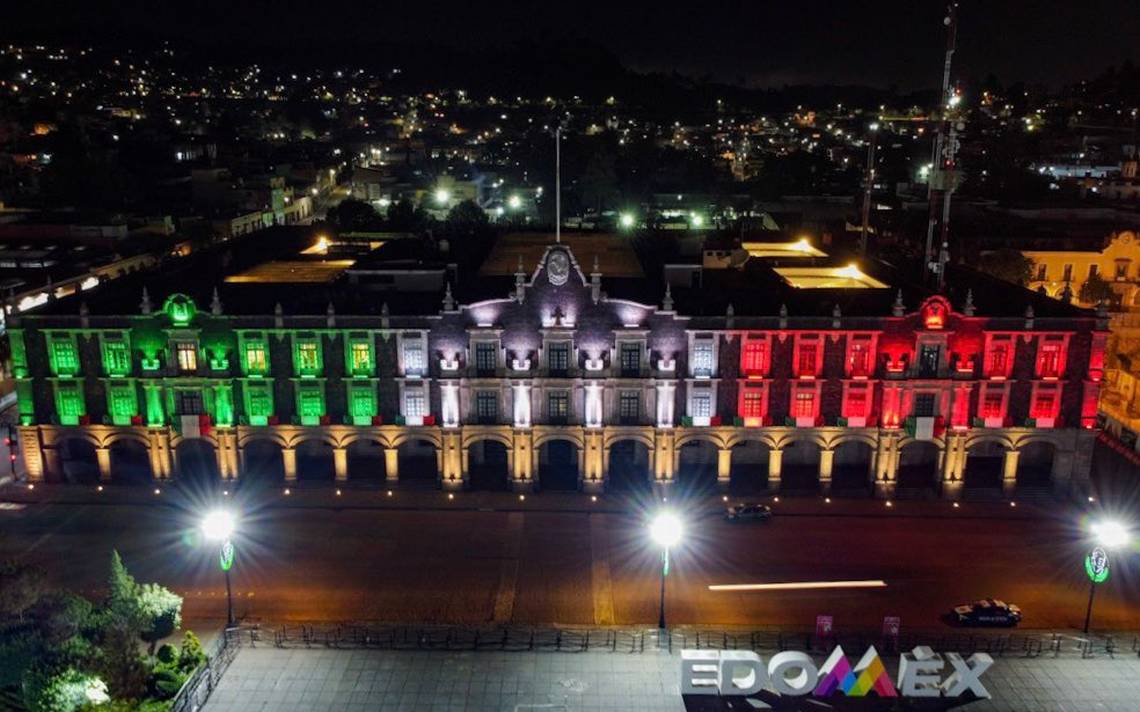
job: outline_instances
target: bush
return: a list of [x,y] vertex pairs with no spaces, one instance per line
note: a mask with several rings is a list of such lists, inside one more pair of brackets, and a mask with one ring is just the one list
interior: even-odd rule
[[181,607],[184,599],[158,584],[144,584],[139,589],[137,599],[138,608],[144,627],[140,634],[141,639],[152,644],[172,634],[181,624]]
[[192,631],[186,631],[182,643],[179,664],[180,669],[187,674],[190,674],[206,660],[206,656],[199,639]]
[[43,686],[33,698],[31,708],[35,712],[73,712],[88,704],[98,705],[109,701],[106,684],[97,677],[80,672],[72,668],[68,668],[48,678]]
[[167,665],[177,665],[180,657],[178,649],[174,646],[170,644],[164,644],[158,648],[156,656],[159,663]]
[[153,696],[162,699],[169,699],[175,696],[188,679],[188,675],[184,673],[176,667],[161,665],[155,669],[151,682],[151,689]]

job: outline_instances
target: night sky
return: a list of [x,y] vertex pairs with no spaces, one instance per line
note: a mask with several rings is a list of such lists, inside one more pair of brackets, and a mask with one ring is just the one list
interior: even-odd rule
[[[81,8],[51,0],[9,0],[0,32],[4,40],[52,39],[109,45],[164,37],[222,48],[254,43],[302,54],[315,44],[424,43],[467,52],[553,37],[583,38],[609,48],[631,69],[676,71],[762,87],[794,83],[855,83],[908,89],[936,86],[940,78],[945,3],[938,0],[868,0],[799,2],[691,0],[687,2],[600,0],[530,2],[491,0],[408,2],[341,0],[337,2],[123,0],[85,3]],[[1004,83],[1021,80],[1056,86],[1097,74],[1110,65],[1140,59],[1140,12],[1134,0],[965,0],[961,5],[960,50],[956,59],[959,74],[980,78],[993,71]]]

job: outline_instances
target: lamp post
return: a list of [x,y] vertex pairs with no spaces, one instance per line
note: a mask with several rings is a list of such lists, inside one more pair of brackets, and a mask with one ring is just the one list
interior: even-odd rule
[[1090,528],[1096,545],[1086,556],[1084,562],[1084,567],[1090,582],[1089,594],[1083,631],[1086,635],[1089,631],[1096,586],[1106,581],[1109,576],[1109,565],[1108,550],[1115,550],[1126,546],[1130,539],[1130,534],[1126,527],[1117,521],[1103,521],[1092,524]]
[[666,511],[658,514],[650,524],[650,534],[653,539],[662,549],[662,562],[660,584],[659,617],[659,629],[663,631],[666,627],[665,606],[666,578],[669,571],[669,555],[670,549],[679,543],[683,529],[681,521],[677,515],[671,512]]
[[205,539],[219,543],[219,566],[224,573],[227,599],[227,628],[232,628],[236,624],[234,619],[230,571],[234,561],[235,550],[231,538],[235,529],[236,521],[232,512],[224,509],[217,509],[209,511],[202,520],[201,528]]

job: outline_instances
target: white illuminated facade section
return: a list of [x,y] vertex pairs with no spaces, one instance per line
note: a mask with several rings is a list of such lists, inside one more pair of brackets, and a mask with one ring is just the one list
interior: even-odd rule
[[441,383],[441,397],[442,423],[444,427],[458,427],[460,423],[459,386],[454,383]]
[[590,383],[586,386],[585,395],[585,421],[586,427],[601,427],[603,419],[602,389],[600,384],[596,383]]
[[524,384],[516,384],[514,387],[513,407],[514,413],[514,426],[517,428],[529,428],[531,425],[532,409],[531,404],[531,386]]
[[672,427],[674,420],[674,400],[675,384],[667,382],[657,383],[656,414],[656,425],[660,428],[668,428]]

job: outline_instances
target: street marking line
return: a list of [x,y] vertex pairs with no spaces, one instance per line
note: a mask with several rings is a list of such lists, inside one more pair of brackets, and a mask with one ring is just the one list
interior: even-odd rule
[[865,588],[883,588],[888,586],[884,580],[850,580],[846,581],[785,582],[781,583],[741,584],[729,584],[709,585],[707,590],[714,591],[770,591],[793,590]]
[[494,603],[493,621],[499,623],[511,622],[517,590],[518,571],[524,520],[524,515],[520,512],[508,513],[503,555],[500,564],[500,575]]
[[591,557],[591,582],[592,586],[594,618],[595,625],[614,625],[613,589],[608,551],[608,533],[603,515],[590,513],[589,518]]

